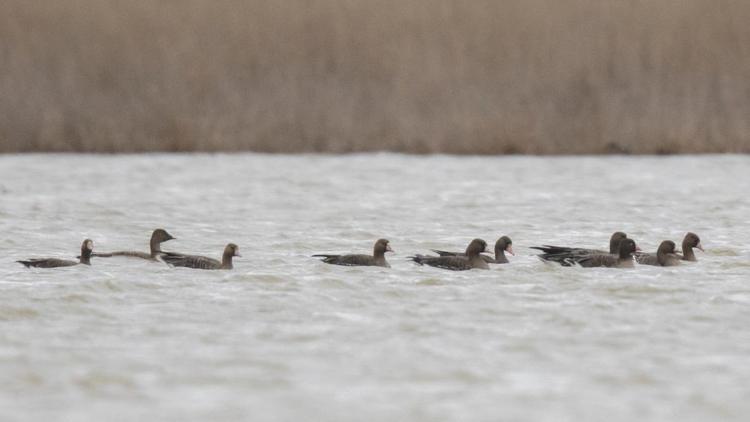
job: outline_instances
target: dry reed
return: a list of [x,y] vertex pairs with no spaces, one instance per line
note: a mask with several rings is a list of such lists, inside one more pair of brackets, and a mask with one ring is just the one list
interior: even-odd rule
[[750,152],[750,2],[738,0],[288,0],[160,0],[4,0],[0,5],[0,152],[53,151],[121,152],[188,151],[342,152],[384,150],[420,153],[526,153],[533,154]]

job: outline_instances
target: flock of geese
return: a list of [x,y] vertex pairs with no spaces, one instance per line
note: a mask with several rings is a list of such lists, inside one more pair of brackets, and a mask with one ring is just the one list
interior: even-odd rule
[[[682,251],[676,250],[676,244],[670,240],[662,241],[655,253],[644,253],[625,233],[617,231],[610,237],[609,251],[576,247],[544,245],[530,247],[543,252],[538,255],[541,260],[567,266],[625,268],[634,266],[634,262],[645,265],[664,266],[679,265],[681,261],[697,261],[693,248],[703,251],[700,238],[692,232],[687,233],[682,242]],[[93,240],[84,239],[78,261],[53,258],[39,258],[16,261],[27,267],[47,268],[66,267],[83,264],[90,265],[92,257],[108,258],[122,256],[163,262],[171,266],[210,270],[227,270],[233,268],[232,259],[240,256],[238,246],[232,243],[227,244],[220,260],[203,256],[161,251],[161,243],[174,239],[165,229],[155,229],[150,240],[150,253],[134,251],[120,251],[105,253],[93,253]],[[505,253],[513,255],[512,240],[507,236],[501,236],[495,244],[493,257],[483,253],[491,253],[486,242],[481,239],[473,239],[463,252],[431,250],[438,255],[425,255],[417,254],[408,258],[418,264],[456,271],[475,269],[488,269],[490,264],[505,264],[509,262]],[[372,255],[360,254],[320,254],[312,255],[329,264],[348,266],[369,266],[390,267],[385,257],[385,252],[393,252],[388,239],[380,239],[375,242]]]

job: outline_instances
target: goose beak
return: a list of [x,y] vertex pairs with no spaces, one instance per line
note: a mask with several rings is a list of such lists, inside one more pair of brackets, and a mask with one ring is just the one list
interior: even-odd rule
[[385,251],[388,252],[390,252],[395,253],[393,249],[391,248],[390,244],[387,244],[386,247]]
[[635,250],[636,252],[640,252],[643,250],[638,246],[636,244]]
[[678,249],[676,249],[672,252],[678,254],[682,254],[682,251]]
[[700,242],[696,245],[696,248],[702,251],[703,252],[705,252]]
[[512,255],[515,256],[514,252],[513,251],[512,245],[508,245],[505,250]]

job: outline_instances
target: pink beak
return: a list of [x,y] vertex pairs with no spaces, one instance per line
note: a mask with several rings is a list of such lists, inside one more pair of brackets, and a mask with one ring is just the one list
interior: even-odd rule
[[386,252],[394,252],[390,245],[391,244],[387,244],[386,248]]
[[636,244],[635,251],[638,252],[642,251],[642,249],[638,246]]
[[701,244],[702,243],[698,243],[696,246],[696,248],[702,251],[703,252],[705,252]]
[[512,255],[514,256],[515,255],[513,251],[512,245],[508,245],[506,248],[506,251]]

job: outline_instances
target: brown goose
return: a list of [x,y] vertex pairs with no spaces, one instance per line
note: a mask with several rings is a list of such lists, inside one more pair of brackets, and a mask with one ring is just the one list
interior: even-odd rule
[[529,248],[543,251],[545,253],[539,255],[542,259],[546,259],[549,255],[567,255],[564,257],[570,257],[583,255],[606,254],[617,254],[619,249],[619,245],[622,240],[627,238],[627,235],[623,232],[617,231],[619,232],[614,232],[610,238],[609,247],[609,252],[601,250],[573,247],[551,246],[552,245],[534,246]]
[[121,256],[138,258],[155,261],[162,253],[160,248],[160,244],[167,241],[175,239],[174,237],[169,234],[166,230],[160,228],[153,231],[150,241],[150,253],[146,253],[137,251],[119,251],[107,253],[95,253],[91,255],[94,257],[110,257]]
[[681,258],[682,260],[695,262],[697,259],[693,251],[693,248],[696,248],[704,252],[700,239],[695,233],[689,232],[685,236],[682,243],[682,250],[683,254]]
[[322,262],[335,265],[352,266],[377,266],[391,268],[385,258],[385,252],[393,252],[387,239],[378,239],[374,245],[373,250],[373,255],[357,254],[338,255],[328,254],[317,254],[311,256],[323,258]]
[[225,246],[221,262],[209,257],[193,255],[186,255],[169,252],[162,252],[161,258],[168,264],[175,267],[183,267],[208,270],[221,270],[233,268],[232,257],[241,257],[238,246],[232,243]]
[[427,265],[440,268],[457,271],[468,270],[476,268],[481,269],[490,269],[487,263],[482,257],[481,253],[488,252],[487,247],[487,243],[481,239],[474,239],[469,244],[463,256],[437,256],[439,257],[420,255],[416,255],[408,258],[421,265]]
[[22,264],[28,268],[30,267],[45,268],[67,267],[81,264],[90,265],[90,259],[93,249],[93,241],[89,239],[85,239],[82,243],[81,248],[81,253],[78,261],[58,259],[54,258],[41,258],[15,261]]
[[[512,255],[514,255],[512,244],[512,240],[507,236],[503,236],[498,239],[495,245],[495,258],[485,255],[480,255],[485,262],[492,264],[504,264],[509,262],[505,254],[506,251]],[[464,252],[452,252],[432,249],[432,251],[436,253],[440,256],[466,256]]]
[[643,265],[664,266],[672,266],[679,265],[681,257],[675,253],[675,249],[676,245],[673,241],[665,240],[659,246],[655,254],[636,254],[636,262]]
[[634,240],[628,238],[620,241],[618,254],[594,254],[582,256],[575,258],[575,262],[583,267],[605,267],[628,268],[634,267],[633,260],[633,253],[635,253],[638,248]]

